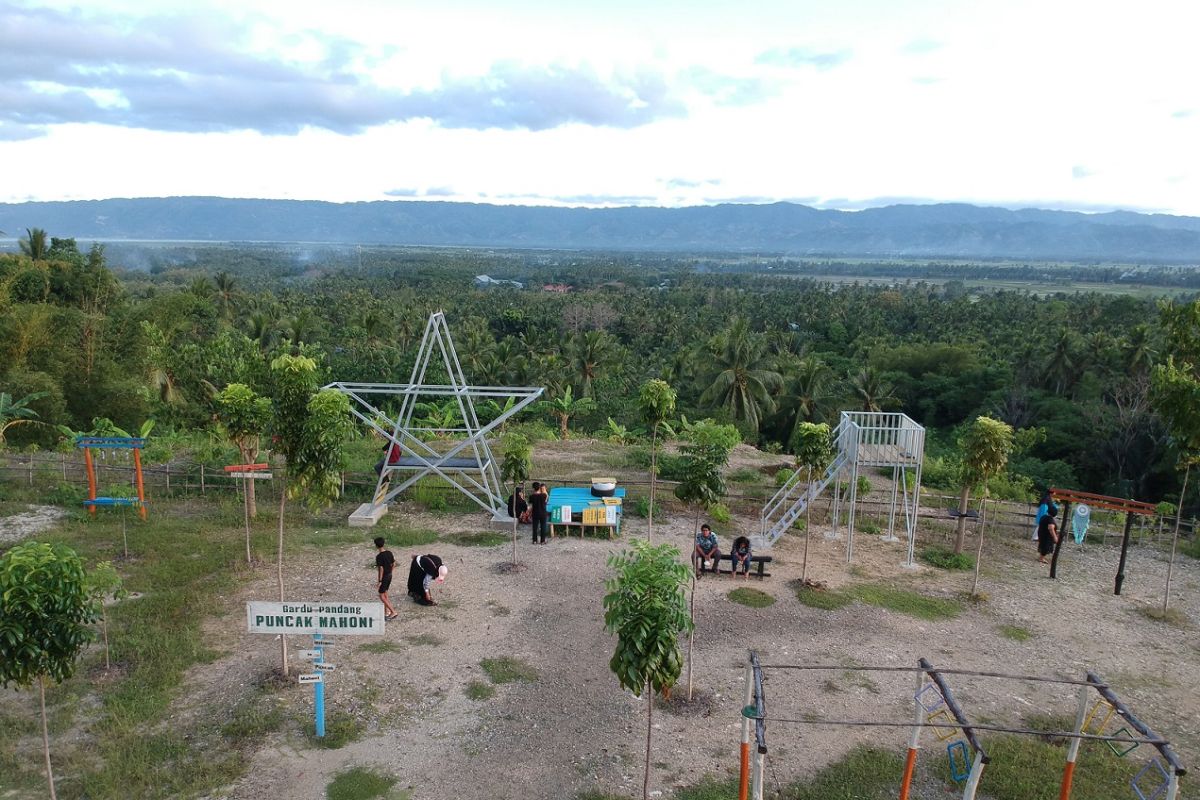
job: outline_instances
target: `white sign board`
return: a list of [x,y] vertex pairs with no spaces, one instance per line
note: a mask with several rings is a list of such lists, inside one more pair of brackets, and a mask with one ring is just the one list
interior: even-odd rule
[[350,603],[334,602],[276,602],[250,601],[246,604],[248,628],[249,633],[286,634],[319,634],[378,635],[384,634],[384,608],[381,602]]
[[268,472],[229,472],[231,473],[226,473],[227,477],[239,479],[250,479],[254,480],[263,479],[272,479],[272,474]]
[[304,684],[323,683],[323,676],[319,672],[314,674],[300,674],[298,677],[300,684]]
[[319,650],[299,650],[296,654],[298,658],[311,659],[321,658],[322,654]]
[[315,663],[311,666],[317,670],[322,672],[327,671],[332,671],[336,668],[334,664],[324,663]]

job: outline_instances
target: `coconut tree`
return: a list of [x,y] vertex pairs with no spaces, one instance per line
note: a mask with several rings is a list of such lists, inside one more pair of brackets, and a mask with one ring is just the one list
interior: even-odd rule
[[851,377],[850,384],[851,390],[860,403],[862,412],[876,412],[881,411],[883,406],[896,402],[897,398],[893,394],[894,386],[883,378],[874,366],[868,365]]
[[763,417],[775,409],[773,393],[782,388],[782,376],[774,369],[765,339],[750,332],[747,320],[739,318],[734,320],[729,328],[715,339],[711,348],[703,355],[709,362],[708,372],[711,378],[700,399],[701,403],[728,411],[731,418],[748,426],[752,431],[757,432]]
[[44,229],[36,228],[27,228],[25,237],[18,242],[21,253],[36,261],[41,261],[46,259],[49,252],[48,234]]
[[566,354],[576,381],[581,398],[591,397],[593,381],[602,370],[616,365],[619,361],[619,345],[611,335],[601,331],[588,331],[575,335],[571,338],[566,349]]

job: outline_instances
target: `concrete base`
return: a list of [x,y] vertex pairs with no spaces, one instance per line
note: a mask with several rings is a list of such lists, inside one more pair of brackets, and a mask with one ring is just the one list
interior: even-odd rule
[[376,506],[370,503],[362,503],[348,519],[349,527],[373,527],[387,512],[387,505],[382,505]]
[[[490,519],[489,528],[496,531],[506,531],[511,533],[513,525],[513,518],[502,512],[496,514]],[[519,531],[522,526],[518,526]]]

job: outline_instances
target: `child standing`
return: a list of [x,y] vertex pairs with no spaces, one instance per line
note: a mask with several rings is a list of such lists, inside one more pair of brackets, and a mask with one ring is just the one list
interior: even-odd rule
[[377,537],[373,540],[378,552],[375,561],[377,568],[377,591],[385,609],[385,620],[392,620],[398,616],[390,602],[388,594],[395,562],[394,556],[390,551],[385,549],[385,538]]

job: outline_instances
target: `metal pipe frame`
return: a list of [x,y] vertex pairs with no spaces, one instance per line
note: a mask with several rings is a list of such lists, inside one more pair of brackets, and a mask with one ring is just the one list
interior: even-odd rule
[[[498,466],[487,442],[487,434],[542,396],[542,387],[473,386],[468,384],[459,359],[443,311],[429,315],[408,384],[333,382],[326,386],[347,395],[367,413],[352,405],[351,413],[390,442],[372,500],[374,506],[385,505],[426,475],[437,475],[495,517],[508,516]],[[411,425],[418,397],[454,397],[463,427],[430,428]],[[420,462],[413,475],[398,485],[390,486],[392,471],[386,462],[392,446],[400,447]],[[514,399],[515,404],[486,425],[481,424],[474,405],[474,398]],[[414,434],[422,432],[463,433],[466,437],[444,452],[439,452]],[[377,394],[402,398],[400,408],[394,419],[364,397]],[[448,384],[425,383],[431,358],[439,355],[446,372]],[[469,447],[474,457],[475,468],[450,467],[448,462]],[[379,420],[388,420],[391,430],[382,427]]]

